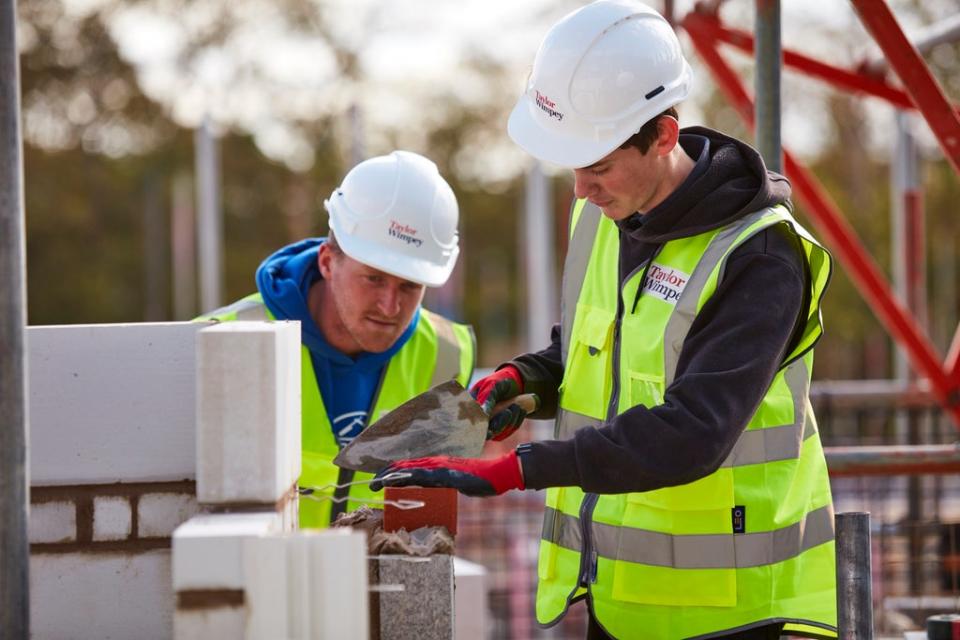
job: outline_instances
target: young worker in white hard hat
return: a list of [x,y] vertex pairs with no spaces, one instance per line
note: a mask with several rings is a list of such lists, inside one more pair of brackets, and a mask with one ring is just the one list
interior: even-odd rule
[[517,357],[474,386],[476,397],[487,406],[523,391],[538,393],[543,404],[533,417],[556,417],[557,440],[522,444],[500,459],[482,461],[435,458],[399,462],[384,471],[406,470],[412,477],[388,483],[451,486],[471,495],[489,495],[511,489],[548,489],[538,571],[537,621],[554,625],[575,601],[584,600],[589,608],[588,638],[775,638],[781,635],[836,637],[833,513],[826,466],[808,397],[813,347],[822,332],[819,305],[830,275],[830,255],[792,218],[787,179],[768,171],[756,151],[743,142],[702,127],[679,128],[675,105],[686,97],[693,79],[673,29],[655,10],[632,0],[600,0],[568,15],[548,32],[538,52],[528,86],[509,119],[508,134],[534,157],[573,169],[575,182],[560,320],[547,350]]
[[[261,264],[256,274],[258,292],[199,319],[235,320],[278,319],[300,321],[302,341],[302,469],[299,486],[322,487],[371,477],[336,467],[332,458],[370,422],[434,385],[454,378],[466,386],[474,368],[475,348],[472,328],[450,321],[419,306],[426,288],[444,285],[458,260],[458,206],[453,192],[432,161],[412,152],[399,151],[367,160],[354,167],[325,203],[331,219],[328,238],[310,238],[280,249]],[[339,512],[359,506],[352,501],[332,503],[333,490],[315,493],[320,499],[299,501],[301,527],[326,527]],[[350,498],[374,497],[366,485],[349,486]],[[346,487],[336,497],[348,496]]]

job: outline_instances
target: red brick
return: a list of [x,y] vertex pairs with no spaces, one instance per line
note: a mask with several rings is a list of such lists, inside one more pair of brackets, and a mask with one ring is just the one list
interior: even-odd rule
[[408,500],[417,500],[425,503],[424,507],[411,509],[400,509],[387,503],[384,508],[384,530],[390,532],[405,528],[408,532],[426,526],[445,526],[452,536],[457,534],[457,513],[458,494],[455,489],[443,488],[399,487],[385,487],[385,499],[389,501]]

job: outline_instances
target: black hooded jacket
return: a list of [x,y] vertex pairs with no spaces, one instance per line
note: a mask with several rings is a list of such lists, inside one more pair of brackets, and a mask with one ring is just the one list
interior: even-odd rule
[[[715,471],[727,457],[764,395],[802,329],[802,310],[809,306],[809,275],[797,240],[779,224],[753,236],[732,252],[716,291],[696,317],[680,353],[675,380],[665,391],[663,404],[654,407],[634,406],[600,428],[579,428],[571,439],[533,443],[521,456],[526,487],[532,489],[560,486],[580,486],[584,491],[603,494],[645,491],[692,482]],[[790,185],[783,176],[767,171],[759,154],[748,145],[705,127],[682,128],[679,143],[696,165],[685,181],[659,205],[643,215],[637,213],[617,223],[620,231],[620,281],[670,240],[700,234],[772,205],[789,203]],[[556,414],[558,390],[563,374],[559,326],[554,326],[551,346],[541,352],[523,355],[508,363],[518,367],[524,380],[524,391],[539,393],[543,405],[534,418],[550,418]]]

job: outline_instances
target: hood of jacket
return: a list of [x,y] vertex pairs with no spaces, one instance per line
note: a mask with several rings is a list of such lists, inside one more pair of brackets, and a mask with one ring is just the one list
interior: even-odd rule
[[669,240],[696,235],[725,225],[748,214],[779,204],[790,206],[791,187],[787,179],[780,174],[767,170],[759,153],[746,143],[706,127],[693,126],[680,129],[680,143],[684,150],[695,162],[695,167],[681,185],[662,202],[645,214],[636,213],[616,224],[636,242],[661,244]]

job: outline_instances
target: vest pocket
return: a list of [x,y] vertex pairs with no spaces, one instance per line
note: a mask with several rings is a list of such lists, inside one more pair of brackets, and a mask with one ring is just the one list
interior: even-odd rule
[[735,607],[737,603],[736,573],[735,569],[713,569],[683,570],[618,561],[615,566],[612,593],[614,600],[644,605],[686,607]]
[[731,607],[736,605],[737,597],[736,557],[733,530],[734,487],[732,470],[721,469],[709,476],[688,484],[646,492],[628,494],[618,542],[617,559],[614,566],[612,594],[615,599],[633,603],[663,606],[698,606]]
[[[561,401],[560,406],[566,410],[597,418],[604,416],[611,389],[612,371],[612,337],[615,314],[604,309],[578,304],[575,324],[571,339],[571,344],[565,368],[564,378],[560,386]],[[574,385],[568,388],[566,383],[571,380],[575,381]]]
[[644,405],[649,408],[663,403],[663,399],[665,383],[664,376],[660,375],[628,371],[630,406]]

